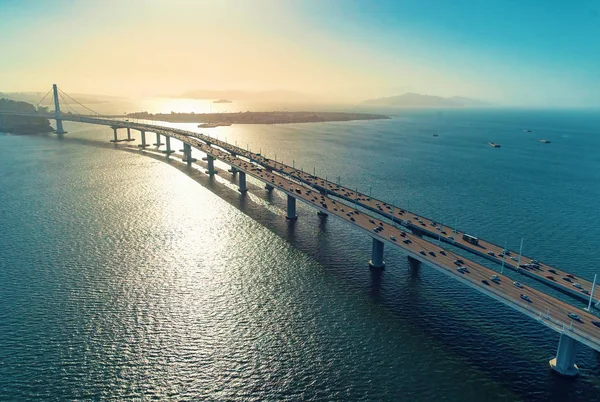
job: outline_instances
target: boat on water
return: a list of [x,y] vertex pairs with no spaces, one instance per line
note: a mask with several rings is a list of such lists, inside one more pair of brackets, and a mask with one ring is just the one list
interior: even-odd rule
[[543,139],[538,140],[542,143],[548,144],[552,142],[551,141]]
[[493,148],[499,148],[502,146],[499,144],[497,144],[493,142],[489,142],[489,146]]
[[221,99],[213,101],[213,103],[232,103],[232,101],[230,100],[224,99]]
[[435,133],[434,132],[433,137],[438,137],[439,134]]
[[529,129],[524,129],[523,131],[529,133],[533,131]]

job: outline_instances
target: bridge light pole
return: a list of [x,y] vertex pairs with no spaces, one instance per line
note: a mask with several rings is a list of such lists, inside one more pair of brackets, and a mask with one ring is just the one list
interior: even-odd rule
[[594,293],[596,283],[597,275],[595,273],[590,295],[588,306],[589,307],[585,308],[586,311],[590,311]]
[[518,262],[518,267],[517,267],[519,270],[521,263],[520,265],[522,254],[523,244],[524,238],[521,239],[520,248]]
[[503,256],[501,268],[501,274],[503,274],[503,270],[504,268],[506,255],[507,247],[507,241],[505,241],[505,244],[503,252]]

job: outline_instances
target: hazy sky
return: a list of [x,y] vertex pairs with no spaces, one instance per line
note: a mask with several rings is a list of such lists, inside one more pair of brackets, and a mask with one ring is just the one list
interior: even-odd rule
[[0,0],[0,91],[46,91],[55,82],[68,93],[93,93],[136,96],[176,94],[195,89],[286,89],[352,101],[411,92],[444,96],[463,95],[504,103],[539,105],[600,105],[600,0],[514,0],[422,0],[418,1],[306,0],[188,0]]

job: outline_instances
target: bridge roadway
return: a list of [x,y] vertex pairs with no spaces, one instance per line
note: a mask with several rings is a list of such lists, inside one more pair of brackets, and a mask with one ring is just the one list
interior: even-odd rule
[[[533,264],[534,258],[521,255],[519,268],[519,253],[509,249],[504,256],[504,247],[479,238],[478,244],[474,245],[462,239],[464,232],[444,226],[429,218],[393,205],[340,185],[279,162],[266,158],[262,155],[245,150],[225,142],[197,133],[188,134],[226,150],[254,161],[264,167],[292,177],[301,182],[340,198],[351,202],[400,224],[417,233],[433,238],[460,248],[510,269],[518,272],[559,290],[564,293],[575,297],[587,303],[592,289],[592,282],[568,272],[538,261],[539,268],[526,267],[525,264]],[[581,285],[580,289],[574,286],[575,283]]]
[[[374,238],[398,248],[415,260],[433,267],[447,275],[517,310],[560,333],[565,332],[574,339],[600,352],[600,327],[593,326],[592,321],[600,321],[597,317],[554,298],[540,291],[524,285],[520,288],[516,287],[511,279],[477,263],[436,245],[420,237],[359,211],[343,203],[326,197],[313,189],[299,184],[292,180],[260,167],[195,139],[170,133],[176,138],[183,140],[203,152],[267,184],[271,185],[290,196],[302,201],[323,213],[334,216],[359,229]],[[462,265],[468,269],[468,273],[459,273],[455,260],[464,260]],[[582,321],[570,320],[568,313],[576,313]],[[491,282],[492,275],[497,275],[500,279],[500,283]],[[522,294],[529,296],[531,303],[520,298]],[[380,225],[384,229],[377,233],[372,229]],[[173,154],[182,159],[186,156]],[[484,284],[482,280],[487,280],[489,285]],[[144,151],[153,152],[152,148]],[[406,245],[405,240],[411,241]]]
[[[295,176],[288,173],[281,164],[275,162],[272,167],[258,167],[254,162],[257,156],[266,160],[259,155],[254,154],[250,161],[239,158],[234,148],[227,151],[210,145],[216,141],[209,137],[203,141],[197,138],[198,134],[168,127],[126,122],[120,122],[117,126],[114,120],[94,118],[83,116],[71,116],[63,118],[66,120],[153,132],[166,136],[176,138],[235,168],[239,171],[277,188],[288,195],[288,209],[290,199],[304,202],[322,213],[334,216],[363,231],[373,238],[373,255],[375,255],[376,244],[381,242],[381,254],[384,242],[400,249],[415,263],[423,263],[495,299],[537,321],[561,334],[556,358],[550,361],[551,368],[564,375],[575,375],[579,371],[574,363],[576,345],[576,341],[600,352],[600,328],[592,323],[598,320],[594,315],[574,307],[540,291],[524,285],[517,286],[511,279],[477,263],[437,246],[421,237],[359,211],[341,202],[322,194],[311,187],[298,183]],[[498,284],[490,280],[493,275],[497,275],[500,279]],[[458,272],[457,263],[469,271]],[[358,203],[358,198],[365,197],[357,193],[357,197],[350,200]],[[576,313],[579,319],[573,320],[569,313]],[[377,227],[381,227],[382,231],[373,231]],[[158,146],[154,152],[160,152]],[[530,300],[522,299],[526,295]]]

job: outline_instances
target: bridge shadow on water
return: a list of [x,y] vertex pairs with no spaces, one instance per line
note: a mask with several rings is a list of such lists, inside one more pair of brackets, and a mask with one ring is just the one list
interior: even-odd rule
[[145,156],[169,165],[183,173],[226,202],[290,243],[293,247],[312,258],[322,267],[323,273],[369,297],[370,302],[382,309],[398,323],[413,328],[427,338],[427,343],[436,345],[486,376],[520,398],[533,401],[598,400],[598,386],[590,376],[596,376],[600,370],[600,355],[580,349],[577,362],[585,375],[574,379],[561,378],[550,371],[547,362],[555,354],[558,337],[556,333],[531,320],[524,320],[521,315],[461,285],[447,286],[445,277],[424,267],[409,263],[402,251],[386,249],[387,269],[368,269],[370,239],[357,231],[348,232],[348,225],[334,218],[318,216],[315,210],[298,202],[298,221],[285,220],[286,199],[275,191],[270,192],[248,179],[248,194],[237,192],[238,177],[221,169],[219,177],[207,175],[203,171],[208,165],[198,159],[201,169],[191,168],[177,158],[140,150],[131,146],[105,143],[99,141],[71,138],[62,138],[67,142],[122,151]]

